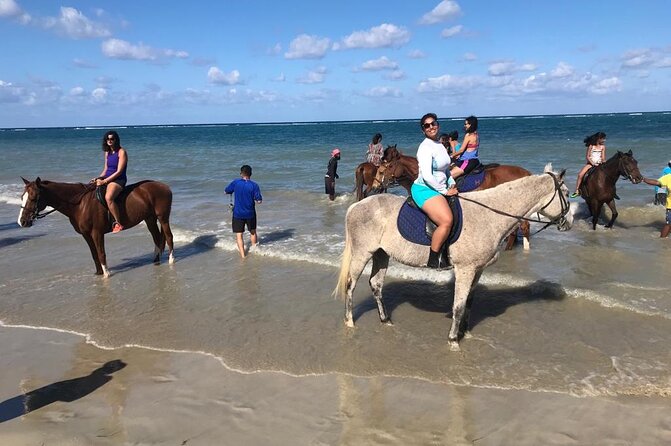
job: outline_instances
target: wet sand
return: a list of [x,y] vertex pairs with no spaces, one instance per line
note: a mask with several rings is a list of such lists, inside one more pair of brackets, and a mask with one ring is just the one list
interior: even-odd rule
[[[295,377],[273,372],[241,373],[226,369],[217,358],[201,354],[164,352],[138,348],[99,349],[76,335],[52,331],[0,327],[0,437],[5,445],[125,444],[252,445],[337,445],[384,444],[407,445],[451,444],[578,444],[582,445],[613,444],[659,445],[671,442],[671,420],[668,399],[661,397],[574,397],[556,393],[490,389],[438,384],[416,379],[353,376],[341,374]],[[109,361],[122,361],[126,366],[101,379],[93,372]],[[26,412],[26,399],[34,410]]]

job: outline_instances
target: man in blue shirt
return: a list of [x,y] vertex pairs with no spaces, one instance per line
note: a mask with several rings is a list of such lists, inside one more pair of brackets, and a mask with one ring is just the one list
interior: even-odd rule
[[[654,204],[659,205],[665,205],[667,197],[667,195],[663,189],[655,185],[655,193]],[[660,176],[660,177],[665,175],[671,173],[671,160],[670,160],[667,167],[664,168]]]
[[251,246],[257,245],[257,241],[256,224],[257,226],[255,205],[262,203],[262,197],[258,184],[251,180],[252,168],[248,165],[242,165],[240,173],[241,178],[232,181],[225,189],[225,194],[234,194],[235,202],[233,209],[232,222],[232,229],[236,236],[236,243],[241,257],[245,258],[246,255],[244,247],[243,235],[246,225],[251,235]]

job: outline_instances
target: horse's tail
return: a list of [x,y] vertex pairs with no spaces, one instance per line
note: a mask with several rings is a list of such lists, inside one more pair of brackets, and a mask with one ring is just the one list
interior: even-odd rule
[[356,193],[357,201],[361,200],[363,197],[363,189],[364,175],[363,168],[359,167],[358,166],[355,170],[355,189]]
[[350,280],[350,267],[352,255],[352,243],[346,216],[345,233],[345,246],[341,260],[341,265],[337,284],[332,294],[336,298],[340,298],[344,300],[346,296],[347,290]]

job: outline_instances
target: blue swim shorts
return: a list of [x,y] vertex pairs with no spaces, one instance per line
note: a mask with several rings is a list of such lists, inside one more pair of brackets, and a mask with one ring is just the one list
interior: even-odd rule
[[666,211],[666,224],[671,224],[671,208],[667,208]]
[[423,208],[425,202],[430,199],[436,196],[440,196],[441,194],[433,189],[426,186],[413,183],[411,187],[411,195],[416,204],[421,208]]

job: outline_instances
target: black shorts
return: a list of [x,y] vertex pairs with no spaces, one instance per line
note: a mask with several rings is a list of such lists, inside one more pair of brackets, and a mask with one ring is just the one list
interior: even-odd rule
[[245,229],[245,224],[250,232],[255,231],[257,225],[256,216],[255,214],[254,217],[247,219],[239,219],[232,216],[232,229],[234,233],[243,233]]

